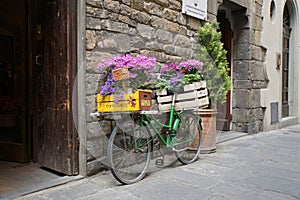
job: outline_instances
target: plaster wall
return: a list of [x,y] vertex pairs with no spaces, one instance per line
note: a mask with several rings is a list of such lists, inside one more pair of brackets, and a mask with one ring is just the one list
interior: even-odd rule
[[[261,98],[262,106],[265,107],[264,130],[270,130],[298,122],[299,114],[299,108],[298,104],[299,98],[299,88],[298,84],[299,74],[299,35],[298,24],[297,3],[290,1],[291,9],[292,26],[293,28],[291,39],[290,70],[290,75],[289,77],[290,81],[289,85],[290,93],[289,99],[290,109],[290,117],[286,118],[282,118],[281,114],[282,84],[282,56],[278,57],[278,55],[282,55],[282,39],[283,13],[285,2],[281,0],[274,0],[275,6],[272,17],[270,13],[271,1],[264,1],[263,6],[263,27],[261,43],[267,50],[265,63],[266,67],[266,72],[269,82],[268,80],[267,88],[261,90]],[[271,109],[271,104],[275,104],[278,103],[278,110]],[[276,114],[278,118],[278,122],[274,122],[274,116],[276,119]],[[273,114],[273,123],[271,119]]]

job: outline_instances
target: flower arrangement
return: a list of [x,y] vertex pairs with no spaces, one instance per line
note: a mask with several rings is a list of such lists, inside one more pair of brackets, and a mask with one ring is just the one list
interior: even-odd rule
[[163,67],[160,70],[161,75],[162,79],[155,85],[156,89],[160,89],[158,90],[174,87],[181,87],[184,85],[190,84],[194,82],[198,82],[202,80],[202,76],[201,75],[203,63],[201,61],[197,60],[186,60],[188,61],[183,61],[178,64],[177,63],[173,63],[167,64]]
[[[203,62],[194,59],[190,60],[183,61],[178,63],[173,63],[165,64],[159,71],[160,75],[160,79],[155,79],[156,74],[154,71],[156,67],[156,58],[152,57],[142,54],[138,54],[134,56],[127,54],[125,55],[118,55],[114,57],[102,60],[102,62],[97,65],[100,71],[102,83],[100,89],[100,95],[103,96],[110,95],[114,95],[115,103],[122,99],[123,95],[127,92],[125,88],[131,88],[133,92],[139,89],[156,89],[160,90],[170,88],[179,88],[185,85],[190,84],[194,82],[198,82],[202,80],[201,71],[202,73]],[[116,80],[113,75],[113,71],[120,69],[124,69],[125,66],[128,71],[128,75],[126,79]]]
[[[110,58],[102,60],[103,61],[96,66],[100,69],[101,78],[104,82],[100,89],[100,95],[104,96],[114,94],[120,95],[124,94],[124,87],[130,87],[134,91],[137,89],[142,89],[147,88],[149,84],[149,80],[154,76],[153,70],[156,66],[156,57],[150,57],[146,55],[142,54],[138,54],[134,56],[127,54],[125,55],[120,55]],[[128,68],[129,78],[125,80],[114,80],[112,70],[120,69],[125,67]]]

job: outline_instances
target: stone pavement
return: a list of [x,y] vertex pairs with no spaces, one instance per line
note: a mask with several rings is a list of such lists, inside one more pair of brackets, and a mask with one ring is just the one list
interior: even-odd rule
[[176,200],[180,199],[199,200],[205,199],[214,200],[220,199],[241,200],[257,200],[261,199],[284,200],[293,200],[300,199],[300,126],[298,125],[274,131],[259,133],[220,143],[217,146],[217,152],[209,155],[201,155],[201,159],[194,163],[183,166],[179,164],[165,168],[151,173],[138,183],[131,185],[123,186],[119,185],[109,173],[105,174],[100,174],[90,177],[21,197],[20,200],[39,199],[43,200],[58,199],[74,199],[78,200],[85,199],[113,200],[117,199],[122,200],[143,200],[147,199],[156,200]]

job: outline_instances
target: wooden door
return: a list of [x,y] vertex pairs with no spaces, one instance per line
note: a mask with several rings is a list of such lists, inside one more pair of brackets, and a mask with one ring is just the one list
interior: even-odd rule
[[27,74],[28,70],[27,59],[27,45],[26,41],[27,33],[27,17],[26,13],[27,7],[26,1],[22,0],[12,0],[8,1],[0,1],[0,159],[18,162],[25,162],[30,161],[28,131],[28,107],[27,96],[28,92],[27,81]]
[[78,173],[78,136],[74,124],[72,116],[72,91],[76,73],[76,36],[77,32],[76,23],[76,11],[77,5],[76,1],[66,0],[38,0],[36,3],[36,40],[38,45],[36,47],[36,58],[35,75],[36,81],[35,85],[36,97],[36,108],[37,114],[35,120],[35,126],[37,137],[37,162],[43,166],[65,174],[72,175]]
[[282,117],[288,117],[289,115],[289,77],[290,53],[290,37],[292,29],[291,30],[290,23],[290,19],[289,12],[287,6],[286,6],[284,10],[283,30],[283,35],[282,60]]
[[[229,92],[228,91],[226,103],[222,104],[218,104],[217,107],[218,112],[217,117],[217,130],[221,130],[228,131],[230,130],[231,116],[231,93]],[[222,34],[222,42],[224,43],[224,47],[227,51],[227,59],[229,63],[229,69],[231,66],[232,44],[233,31],[231,29],[231,25],[229,21],[225,17],[225,12],[224,15],[220,14],[219,18],[220,26],[220,30]],[[231,71],[229,71],[229,76],[231,76]]]

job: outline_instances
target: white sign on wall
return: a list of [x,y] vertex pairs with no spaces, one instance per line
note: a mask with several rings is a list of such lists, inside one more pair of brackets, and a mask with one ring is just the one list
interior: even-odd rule
[[182,3],[182,13],[186,13],[184,14],[189,15],[203,20],[206,19],[207,15],[207,0],[183,0]]

